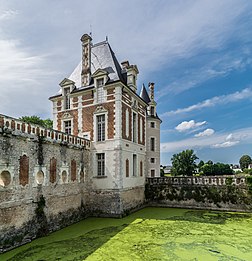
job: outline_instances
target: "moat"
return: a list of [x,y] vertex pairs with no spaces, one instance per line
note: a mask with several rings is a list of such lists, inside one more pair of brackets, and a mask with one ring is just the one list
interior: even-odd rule
[[164,208],[145,208],[126,217],[121,219],[105,218],[88,218],[80,222],[52,234],[46,237],[35,240],[33,242],[13,250],[4,254],[0,255],[0,260],[252,260],[252,247],[251,243],[252,227],[252,213],[221,212],[213,211]]

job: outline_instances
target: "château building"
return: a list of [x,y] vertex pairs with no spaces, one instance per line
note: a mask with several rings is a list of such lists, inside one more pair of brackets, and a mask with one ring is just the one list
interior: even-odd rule
[[64,79],[60,84],[60,90],[58,94],[49,98],[53,104],[53,126],[55,130],[86,138],[91,141],[90,168],[92,189],[99,191],[117,191],[121,194],[131,190],[138,191],[137,197],[142,200],[144,196],[145,177],[156,177],[160,176],[160,120],[156,111],[156,103],[154,99],[154,83],[149,83],[149,94],[143,84],[140,94],[138,94],[137,85],[138,67],[126,61],[119,63],[107,40],[96,44],[92,44],[92,38],[85,33],[81,38],[82,50],[82,58],[80,63],[69,77]]

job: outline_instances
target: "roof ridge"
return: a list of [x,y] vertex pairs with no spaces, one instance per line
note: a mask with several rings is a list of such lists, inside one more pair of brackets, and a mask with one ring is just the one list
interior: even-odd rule
[[92,45],[92,47],[95,47],[100,45],[107,44],[109,45],[108,41],[104,40],[106,41],[99,42]]

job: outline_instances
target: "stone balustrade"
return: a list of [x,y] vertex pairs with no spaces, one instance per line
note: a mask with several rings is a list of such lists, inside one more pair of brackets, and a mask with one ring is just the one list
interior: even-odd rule
[[17,119],[13,118],[0,114],[0,132],[5,133],[10,133],[17,136],[20,135],[25,135],[32,138],[40,136],[44,137],[46,140],[50,142],[63,143],[74,146],[81,147],[85,147],[86,149],[90,149],[91,142],[90,141],[86,139],[81,137],[68,134],[58,131],[51,129],[47,129],[38,125],[34,124],[30,124]]
[[151,185],[166,185],[179,186],[183,185],[190,186],[192,185],[197,186],[217,186],[234,185],[238,186],[245,185],[246,183],[246,178],[244,177],[238,177],[231,175],[229,176],[204,176],[196,177],[198,176],[178,177],[165,177],[151,178],[147,178],[146,183],[150,184]]

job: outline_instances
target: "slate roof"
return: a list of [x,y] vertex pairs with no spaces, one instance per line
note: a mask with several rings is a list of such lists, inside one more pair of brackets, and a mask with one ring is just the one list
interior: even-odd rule
[[[107,71],[109,79],[108,83],[115,81],[122,80],[125,84],[125,77],[121,71],[122,70],[120,65],[115,56],[115,55],[107,41],[106,41],[95,44],[91,48],[91,74],[93,74],[97,69],[101,69]],[[75,87],[76,85],[77,89],[82,89],[81,82],[81,74],[82,66],[81,61],[68,78],[73,81],[75,82]],[[92,85],[92,82],[89,84]]]
[[150,99],[147,91],[144,84],[143,83],[140,93],[140,97],[148,104],[151,100]]

